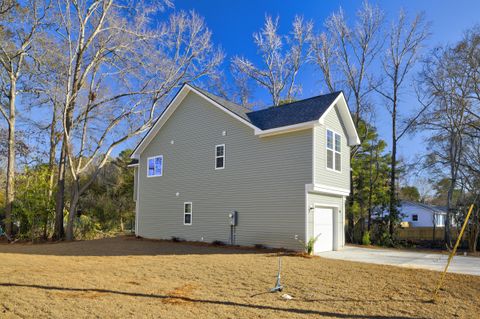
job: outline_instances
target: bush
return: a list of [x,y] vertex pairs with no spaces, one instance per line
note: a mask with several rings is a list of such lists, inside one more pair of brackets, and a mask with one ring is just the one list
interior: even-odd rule
[[313,255],[314,250],[314,246],[320,235],[315,236],[317,237],[311,237],[306,243],[300,240],[297,240],[303,245],[305,252],[309,255]]
[[256,244],[253,246],[257,249],[267,249],[267,247],[265,245],[261,244]]
[[215,246],[223,246],[227,245],[222,241],[218,240],[216,240],[211,243]]
[[394,247],[395,245],[394,239],[390,235],[388,232],[382,232],[380,236],[376,243],[377,244],[381,246],[390,247]]
[[94,221],[93,219],[86,215],[81,215],[77,220],[75,224],[75,238],[87,240],[92,239],[98,238],[99,235],[102,234],[101,227],[100,223]]
[[362,244],[365,245],[371,245],[370,232],[368,231],[366,231],[363,236],[362,239]]
[[172,235],[171,240],[174,242],[181,242],[185,241],[185,240],[179,237],[173,236]]

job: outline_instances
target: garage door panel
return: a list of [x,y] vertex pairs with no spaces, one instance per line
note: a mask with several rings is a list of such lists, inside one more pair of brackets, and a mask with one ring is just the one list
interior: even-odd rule
[[333,208],[315,208],[314,213],[314,237],[318,237],[314,249],[315,253],[333,250]]

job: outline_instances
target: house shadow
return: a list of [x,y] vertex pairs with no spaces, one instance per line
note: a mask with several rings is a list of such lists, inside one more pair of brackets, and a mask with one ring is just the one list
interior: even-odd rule
[[250,247],[214,245],[209,243],[201,242],[176,242],[168,240],[156,240],[137,238],[134,236],[119,236],[110,238],[69,242],[48,242],[35,244],[18,242],[12,244],[4,243],[0,243],[0,253],[36,255],[67,256],[149,256],[176,255],[213,255],[252,254],[275,254],[285,253],[285,250],[273,249],[266,249]]
[[204,304],[246,308],[261,310],[270,310],[293,314],[297,314],[316,315],[337,318],[348,318],[365,319],[369,318],[376,319],[391,319],[389,318],[412,319],[416,317],[375,315],[351,314],[345,314],[328,311],[321,311],[317,310],[288,307],[283,307],[257,304],[222,300],[201,299],[175,295],[148,294],[136,292],[120,291],[107,289],[89,288],[80,288],[64,287],[29,284],[5,283],[0,283],[0,287],[15,288],[27,288],[38,289],[48,291],[61,291],[87,293],[97,293],[119,295],[134,297],[155,299],[160,300],[176,300],[186,302]]

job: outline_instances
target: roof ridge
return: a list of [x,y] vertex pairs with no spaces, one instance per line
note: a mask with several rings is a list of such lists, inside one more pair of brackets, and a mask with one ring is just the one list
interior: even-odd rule
[[286,107],[299,102],[302,102],[321,97],[343,93],[343,92],[341,89],[340,91],[336,91],[324,94],[321,94],[307,98],[298,100],[283,104],[277,105],[272,105],[268,107],[261,109],[253,111],[253,110],[248,113],[248,114],[256,112],[264,111],[277,108],[281,108]]
[[229,103],[231,103],[239,107],[243,108],[247,111],[251,111],[250,109],[244,106],[224,97],[218,95],[192,84],[188,84],[191,86],[195,89],[201,91],[201,93],[202,93],[208,96],[208,95],[212,95],[217,98],[220,99],[221,99]]

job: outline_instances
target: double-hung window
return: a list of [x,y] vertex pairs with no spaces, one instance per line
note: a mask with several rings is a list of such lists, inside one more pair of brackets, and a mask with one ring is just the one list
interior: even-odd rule
[[333,131],[327,129],[327,168],[336,171],[341,172],[341,136]]
[[192,202],[185,202],[184,205],[184,225],[192,225],[192,215],[193,211],[192,206]]
[[215,148],[215,169],[221,169],[225,168],[225,144],[220,144],[222,145],[216,145]]
[[158,156],[148,158],[148,168],[147,175],[148,177],[161,176],[163,175],[163,154]]

